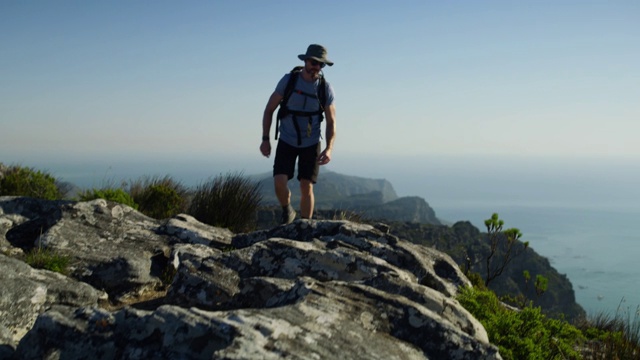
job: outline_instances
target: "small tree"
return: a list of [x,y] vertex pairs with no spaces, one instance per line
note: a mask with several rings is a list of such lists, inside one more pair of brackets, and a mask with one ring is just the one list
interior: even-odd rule
[[[548,278],[545,277],[539,274],[537,276],[536,274],[536,279],[533,285],[537,296],[539,297],[545,292],[546,292],[548,285]],[[530,272],[526,270],[522,273],[525,279],[525,283],[527,283],[528,284],[531,278]]]
[[[526,297],[523,293],[520,293],[516,295],[510,295],[508,294],[500,297],[501,300],[507,303],[515,305],[522,309],[528,306],[533,306],[533,302]],[[548,284],[548,278],[538,274],[533,284],[535,293],[539,297],[546,292]],[[529,287],[530,284],[531,276],[528,270],[524,270],[523,275],[525,282]]]
[[[485,286],[488,286],[491,281],[502,274],[507,265],[517,256],[524,252],[529,247],[529,242],[523,242],[524,247],[520,249],[516,246],[522,236],[520,230],[516,228],[510,228],[503,231],[504,221],[500,219],[497,213],[494,213],[490,219],[485,220],[485,225],[487,228],[490,248],[490,252],[486,259],[486,271]],[[497,258],[500,252],[501,258]]]

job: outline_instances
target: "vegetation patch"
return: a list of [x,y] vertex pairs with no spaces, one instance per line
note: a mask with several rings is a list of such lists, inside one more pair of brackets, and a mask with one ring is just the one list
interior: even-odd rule
[[38,269],[44,269],[56,272],[67,276],[70,262],[70,257],[60,254],[50,249],[39,246],[29,251],[26,255],[25,262],[31,266]]
[[175,276],[177,273],[177,269],[173,267],[173,266],[169,264],[165,268],[162,273],[160,278],[164,286],[170,286],[173,281]]
[[565,321],[546,317],[541,311],[539,307],[528,306],[521,310],[513,310],[504,306],[493,292],[489,290],[482,290],[466,287],[461,290],[458,299],[465,308],[480,321],[487,331],[491,342],[499,347],[501,356],[506,360],[535,359],[582,359],[582,354],[578,351],[585,338],[579,330]]
[[163,178],[157,177],[145,177],[133,182],[130,186],[129,192],[134,201],[139,207],[139,211],[148,216],[157,219],[165,219],[187,211],[189,198],[189,190],[179,182],[167,175]]
[[49,200],[57,200],[63,197],[62,191],[58,188],[56,178],[46,172],[16,165],[7,167],[0,164],[0,196],[21,196],[37,198]]
[[86,190],[79,194],[80,201],[89,201],[97,199],[102,199],[115,202],[129,206],[137,210],[138,206],[133,199],[127,192],[120,188],[105,188],[99,189],[93,188],[95,189]]
[[585,351],[590,354],[597,355],[592,358],[605,359],[640,359],[640,305],[634,309],[621,307],[625,300],[623,299],[615,314],[605,313],[596,314],[586,321],[578,323],[577,327],[581,330],[589,340],[585,347]]

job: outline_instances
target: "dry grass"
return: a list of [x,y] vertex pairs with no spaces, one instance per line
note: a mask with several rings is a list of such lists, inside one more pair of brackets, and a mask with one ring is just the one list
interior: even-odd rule
[[614,314],[603,312],[590,317],[576,326],[586,335],[589,340],[585,345],[585,359],[591,359],[596,360],[604,359],[608,360],[610,359],[623,360],[640,359],[640,305],[633,309],[629,307],[624,307],[625,300],[623,298]]

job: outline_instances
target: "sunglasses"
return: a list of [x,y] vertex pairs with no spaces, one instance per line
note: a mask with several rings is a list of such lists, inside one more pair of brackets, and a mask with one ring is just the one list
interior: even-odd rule
[[326,64],[313,59],[309,59],[310,64],[314,66],[320,66],[320,68],[324,68]]

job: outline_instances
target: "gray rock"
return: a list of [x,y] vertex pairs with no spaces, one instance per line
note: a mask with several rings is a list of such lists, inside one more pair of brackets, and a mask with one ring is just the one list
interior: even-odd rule
[[170,219],[160,228],[160,232],[177,237],[182,243],[197,244],[202,244],[221,249],[229,248],[231,245],[231,241],[234,234],[228,229],[215,228],[197,221],[194,217],[186,214],[179,214]]
[[73,280],[57,273],[45,270],[36,270],[23,262],[0,254],[0,313],[0,344],[15,346],[24,335],[30,330],[38,315],[54,305],[87,306],[97,306],[99,302],[107,300],[107,295],[103,292],[97,290],[87,284]]
[[[1,311],[16,313],[14,319],[0,327],[0,357],[12,353],[16,359],[136,359],[159,358],[184,359],[273,359],[285,357],[295,359],[500,359],[497,348],[489,343],[486,331],[455,299],[458,289],[470,283],[448,255],[391,236],[384,225],[372,226],[345,221],[296,221],[289,225],[247,234],[234,234],[225,229],[208,226],[185,214],[163,221],[151,219],[126,206],[100,200],[88,202],[49,202],[42,200],[0,197],[0,234],[4,234],[5,248],[28,251],[35,246],[42,246],[70,256],[74,265],[69,278],[54,273],[32,269],[18,260],[2,257],[0,269],[16,268],[11,279],[47,276],[47,281],[30,280],[3,290],[0,296]],[[26,305],[14,310],[8,304],[21,301]],[[163,293],[163,281],[170,280],[169,290]],[[108,297],[91,286],[107,291]]]
[[[9,242],[26,250],[30,247],[41,246],[73,259],[71,269],[73,277],[105,291],[115,300],[161,286],[160,276],[170,252],[168,238],[155,234],[160,222],[145,216],[129,207],[99,199],[87,202],[51,202],[51,207],[34,216],[33,206],[26,211],[10,204],[19,200],[9,200],[9,206],[0,200],[0,206],[24,217],[30,219],[8,230],[6,237]],[[47,205],[47,201],[30,199],[28,203],[37,202]],[[40,208],[47,208],[42,204]]]
[[307,359],[500,359],[495,348],[460,330],[456,325],[441,319],[439,314],[401,297],[394,296],[369,287],[341,282],[318,282],[311,279],[300,279],[300,299],[289,305],[262,309],[250,308],[227,311],[209,311],[165,305],[152,312],[128,309],[110,313],[95,309],[58,308],[41,315],[32,331],[21,342],[16,352],[25,359],[40,359],[53,349],[60,358],[76,359],[90,353],[96,359],[278,359],[282,358]]

